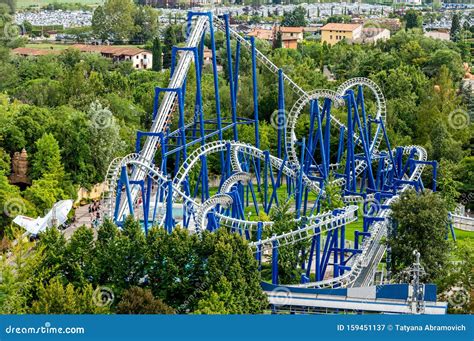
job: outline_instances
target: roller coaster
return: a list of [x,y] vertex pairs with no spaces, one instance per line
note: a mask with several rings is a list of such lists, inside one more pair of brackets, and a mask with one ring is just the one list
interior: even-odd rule
[[[427,160],[426,150],[419,146],[391,148],[386,129],[386,103],[381,89],[371,79],[355,78],[342,83],[336,90],[320,89],[306,92],[257,48],[254,37],[245,37],[230,27],[228,14],[218,18],[210,12],[188,12],[186,31],[187,39],[184,47],[175,46],[172,50],[171,76],[168,88],[156,87],[151,130],[137,132],[136,152],[113,160],[108,169],[106,198],[107,216],[120,226],[128,214],[140,219],[146,234],[151,226],[161,226],[171,233],[178,224],[192,233],[211,232],[224,227],[246,239],[260,266],[265,262],[271,263],[272,284],[279,287],[278,251],[289,245],[305,241],[307,246],[301,251],[304,259],[300,283],[284,286],[293,290],[368,287],[376,284],[376,274],[385,254],[389,258],[390,252],[383,240],[390,231],[390,206],[402,192],[412,188],[421,191],[424,187],[421,174],[430,165],[432,190],[436,190],[436,162]],[[278,83],[277,109],[272,117],[277,135],[276,155],[261,149],[259,127],[258,62],[272,73]],[[253,110],[253,118],[238,117],[239,73],[243,47],[250,57]],[[269,235],[274,222],[268,219],[273,208],[289,204],[296,229],[284,233]],[[204,45],[210,49],[214,93],[212,114],[207,113],[209,106],[204,106],[201,85],[204,69]],[[225,34],[225,65],[217,65],[215,29]],[[220,175],[218,190],[211,194],[209,175],[209,157],[220,167],[212,172]],[[357,220],[362,210],[363,227],[355,231],[353,245],[346,240],[346,227]],[[321,202],[331,200],[330,188],[337,188],[344,204],[329,210]],[[186,87],[190,74],[196,87],[192,97],[191,114],[186,114]],[[229,88],[230,110],[224,113],[221,109],[220,90],[224,82]],[[239,139],[239,128],[242,124],[252,127],[255,140],[252,144]],[[298,97],[288,112],[285,89]]]

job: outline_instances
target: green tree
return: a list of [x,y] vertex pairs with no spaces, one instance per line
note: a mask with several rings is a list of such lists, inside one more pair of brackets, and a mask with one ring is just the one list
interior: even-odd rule
[[93,145],[91,147],[91,164],[95,169],[101,181],[106,173],[108,167],[110,163],[115,156],[120,155],[125,152],[125,145],[121,138],[119,125],[113,115],[109,108],[104,108],[99,101],[91,102],[88,112],[88,115],[90,120],[89,131],[90,140]]
[[61,180],[64,176],[64,169],[61,160],[59,145],[53,135],[49,133],[45,133],[40,139],[35,142],[36,150],[32,158],[30,176],[34,179],[38,179],[47,174],[54,175],[54,178]]
[[66,249],[67,258],[63,266],[67,281],[77,287],[82,287],[87,284],[94,273],[93,262],[95,256],[94,243],[93,244],[94,235],[91,229],[85,226],[82,226],[74,232],[70,240],[67,244]]
[[[296,243],[279,248],[278,253],[278,268],[279,282],[287,284],[295,284],[300,282],[300,276],[302,271],[300,267],[304,257],[301,251],[305,249],[310,241],[301,241]],[[270,228],[266,229],[263,234],[264,238],[292,231],[297,229],[298,225],[294,220],[294,214],[290,210],[290,201],[288,201],[273,209],[270,213],[270,219],[273,223]]]
[[121,42],[129,40],[137,31],[134,18],[137,10],[135,3],[130,0],[106,0],[104,4],[95,10],[92,19],[92,28],[94,33],[97,37],[115,42]]
[[467,156],[461,160],[456,168],[456,173],[455,171],[454,177],[460,184],[458,189],[461,194],[461,201],[469,208],[474,208],[474,200],[473,196],[474,190],[474,156]]
[[333,210],[345,206],[342,198],[341,191],[340,187],[333,183],[334,179],[333,177],[329,177],[325,184],[324,191],[325,189],[325,196],[322,202],[322,211],[329,210]]
[[109,222],[105,224],[99,230],[99,237],[97,245],[97,256],[95,259],[95,283],[100,284],[107,283],[118,289],[125,289],[131,286],[137,286],[144,277],[146,248],[145,237],[139,222],[135,221],[130,215],[125,222],[122,231],[117,231],[115,227]]
[[163,68],[170,68],[171,64],[172,51],[172,47],[184,41],[183,31],[183,27],[180,25],[168,25],[165,30],[164,35],[163,43],[164,47],[163,52]]
[[455,165],[451,162],[446,160],[442,160],[439,166],[439,178],[438,183],[441,190],[440,192],[447,205],[447,209],[451,212],[453,212],[457,205],[457,201],[460,194],[457,190],[461,184],[454,179]]
[[298,5],[291,13],[287,13],[284,17],[283,21],[281,23],[282,26],[291,27],[303,27],[307,25],[306,16],[306,11],[303,7],[299,6]]
[[446,238],[447,233],[448,213],[446,204],[440,195],[427,190],[421,193],[417,193],[413,189],[402,193],[397,201],[392,204],[392,210],[391,217],[394,223],[394,230],[388,241],[392,251],[392,269],[395,275],[400,273],[413,263],[413,258],[412,254],[415,249],[419,251],[421,255],[421,262],[425,269],[427,274],[426,281],[436,281],[441,279],[445,275],[446,267],[449,261],[450,242]]
[[162,297],[165,302],[176,309],[178,313],[192,312],[197,310],[201,299],[209,300],[208,293],[214,292],[221,297],[232,296],[232,304],[225,307],[229,313],[260,313],[266,307],[267,301],[260,288],[260,275],[257,269],[257,264],[247,244],[240,235],[221,229],[214,233],[205,232],[199,237],[195,234],[190,234],[185,230],[177,228],[171,234],[167,234],[164,230],[155,228],[150,231],[147,238],[148,245],[147,270],[152,290],[155,296]]
[[450,264],[448,270],[448,274],[439,282],[438,291],[441,292],[441,299],[448,302],[448,313],[468,314],[472,314],[474,310],[473,292],[474,288],[474,248],[472,244],[467,242],[457,241],[453,254],[457,261]]
[[1,0],[0,3],[8,5],[10,14],[14,14],[16,10],[17,4],[17,0]]
[[137,29],[132,39],[136,43],[145,43],[151,40],[159,34],[158,28],[159,24],[158,17],[158,12],[153,8],[149,6],[138,6],[135,12],[134,17],[134,24]]
[[33,181],[32,185],[24,192],[24,197],[29,201],[35,205],[37,209],[43,216],[45,212],[50,210],[55,203],[60,200],[67,199],[68,197],[62,189],[61,182],[57,180],[56,176],[52,174],[46,174],[41,178]]
[[414,28],[417,28],[421,27],[422,23],[422,18],[416,10],[411,9],[406,12],[404,19],[405,21],[405,26],[406,30]]
[[281,31],[279,31],[276,33],[276,37],[274,38],[272,47],[273,49],[282,48],[282,36]]
[[450,33],[450,37],[452,41],[457,41],[459,40],[459,36],[461,29],[460,20],[459,15],[455,13],[452,18],[451,25]]
[[37,256],[28,254],[33,244],[26,239],[22,237],[22,231],[16,231],[12,239],[16,239],[16,243],[11,243],[9,249],[10,253],[8,257],[3,252],[0,262],[0,273],[2,274],[0,284],[0,314],[23,314],[27,312],[28,294],[31,283],[29,270],[35,263]]
[[153,41],[152,54],[153,52],[153,63],[152,67],[153,71],[161,71],[163,66],[162,63],[162,50],[161,41],[159,37],[155,37]]
[[31,278],[34,283],[34,288],[37,289],[40,284],[45,285],[53,278],[65,275],[64,274],[64,264],[66,264],[67,258],[66,252],[67,248],[66,240],[63,234],[59,232],[57,228],[50,228],[40,234],[40,238],[37,250],[38,263],[32,271]]
[[214,290],[208,290],[204,293],[203,298],[199,300],[195,313],[200,314],[229,314],[236,309],[235,304],[235,299],[232,295],[232,287],[225,277],[222,277],[220,281],[215,285],[219,288],[219,292],[215,292]]
[[119,314],[174,314],[174,310],[159,299],[154,297],[150,289],[145,289],[135,286],[125,290],[119,303],[118,303],[116,312]]
[[55,277],[46,285],[40,284],[38,292],[38,299],[32,302],[31,313],[38,314],[89,314],[104,313],[108,312],[108,307],[104,306],[104,307],[94,303],[94,291],[90,283],[81,289],[76,288],[70,283],[64,286],[59,278]]

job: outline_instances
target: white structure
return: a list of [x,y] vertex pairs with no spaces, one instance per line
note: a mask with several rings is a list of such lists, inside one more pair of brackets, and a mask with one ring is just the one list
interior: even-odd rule
[[90,45],[76,44],[72,46],[78,49],[82,52],[88,52],[99,53],[106,58],[110,58],[114,61],[130,61],[135,69],[152,69],[152,60],[153,56],[151,52],[146,50],[133,47],[112,46],[96,45]]
[[361,37],[357,39],[353,42],[368,43],[375,43],[378,41],[382,41],[390,39],[391,34],[389,30],[384,28],[371,27],[367,27],[362,29]]
[[436,39],[438,39],[446,41],[450,41],[450,35],[448,32],[436,31],[428,31],[424,33],[424,36]]
[[422,0],[394,0],[394,4],[404,4],[417,6],[421,6],[422,4]]

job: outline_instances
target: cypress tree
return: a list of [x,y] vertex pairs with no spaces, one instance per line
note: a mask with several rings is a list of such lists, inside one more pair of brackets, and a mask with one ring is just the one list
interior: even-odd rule
[[162,69],[162,47],[161,42],[159,37],[155,37],[153,41],[153,45],[152,49],[153,57],[152,70],[155,71],[161,71]]

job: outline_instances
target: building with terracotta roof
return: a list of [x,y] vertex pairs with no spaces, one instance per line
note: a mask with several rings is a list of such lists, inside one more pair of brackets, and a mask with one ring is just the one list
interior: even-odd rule
[[[130,61],[135,69],[152,69],[152,59],[153,57],[151,52],[146,50],[133,47],[113,46],[95,45],[75,44],[70,47],[75,48],[82,52],[99,53],[103,56],[117,62],[124,61]],[[20,47],[12,50],[13,54],[24,56],[40,56],[61,53],[61,50],[28,48],[26,47]]]
[[78,49],[82,52],[100,53],[104,57],[112,59],[114,61],[131,61],[134,68],[137,69],[152,69],[152,59],[153,57],[151,52],[146,50],[133,47],[112,46],[100,45],[92,45],[76,44],[71,47]]
[[282,40],[282,44],[284,48],[289,48],[296,49],[299,42],[303,41],[304,37],[303,32],[304,34],[304,28],[302,27],[286,27],[280,26],[278,29],[281,34]]
[[346,40],[351,42],[361,38],[362,32],[362,25],[360,24],[331,23],[329,23],[321,28],[321,41],[326,43],[330,45],[333,45],[343,40]]
[[269,29],[258,29],[258,28],[253,30],[246,35],[251,36],[263,40],[268,40],[266,41],[272,42],[273,38],[273,30]]
[[277,32],[281,32],[282,44],[282,48],[287,48],[296,49],[299,42],[300,42],[304,39],[303,35],[304,31],[304,27],[277,27],[275,25],[273,29],[255,29],[247,34],[249,36],[253,36],[259,39],[266,40],[271,43],[276,36]]

